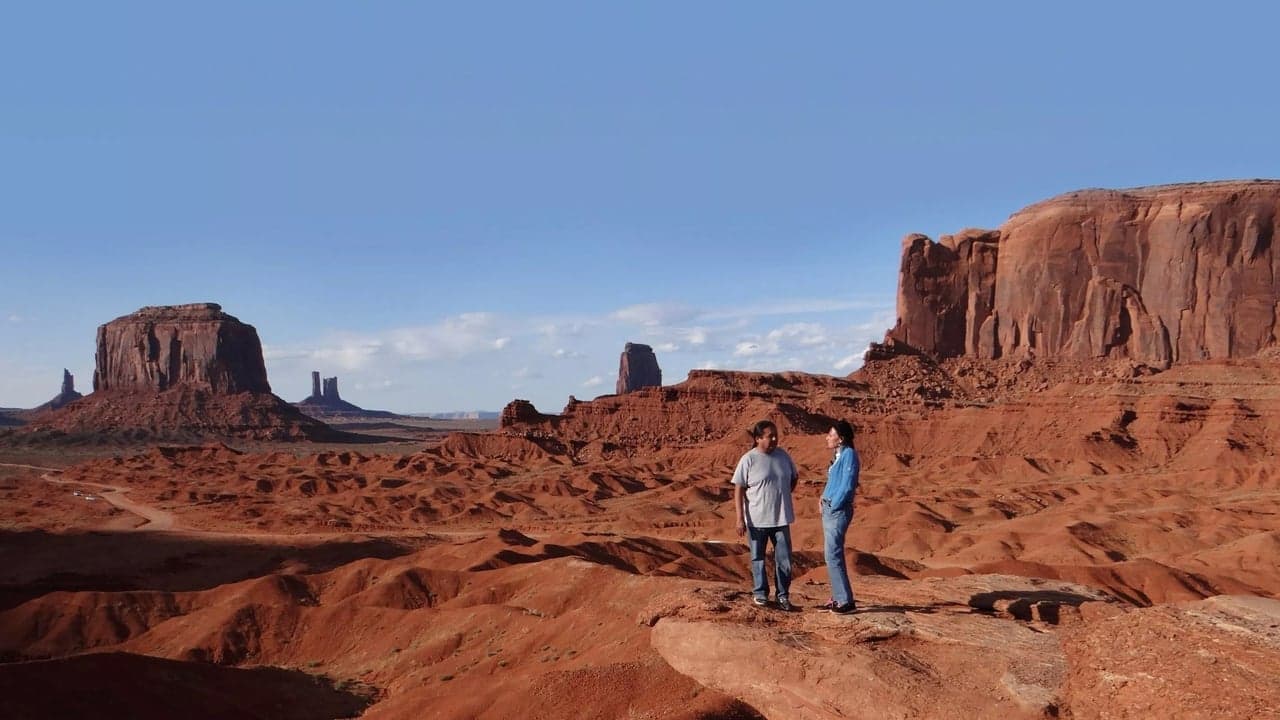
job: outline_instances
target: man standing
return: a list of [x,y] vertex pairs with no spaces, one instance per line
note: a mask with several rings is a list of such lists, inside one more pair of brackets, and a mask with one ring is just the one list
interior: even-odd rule
[[732,478],[735,489],[734,500],[737,518],[737,531],[748,535],[753,581],[753,601],[760,606],[768,605],[769,589],[765,569],[766,552],[769,541],[773,543],[778,608],[787,611],[794,609],[789,600],[791,576],[791,540],[789,526],[795,518],[791,496],[799,477],[796,466],[788,454],[778,447],[778,431],[773,421],[761,420],[751,430],[754,446],[740,458]]

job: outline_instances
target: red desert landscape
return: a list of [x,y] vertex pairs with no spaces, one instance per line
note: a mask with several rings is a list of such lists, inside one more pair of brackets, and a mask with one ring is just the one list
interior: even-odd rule
[[[495,423],[312,416],[272,395],[256,330],[211,304],[146,307],[98,329],[94,393],[7,419],[0,447],[0,718],[703,718],[1280,718],[1280,333],[1280,181],[1249,181],[1073,192],[1020,210],[998,229],[904,238],[896,323],[852,376],[694,371],[681,383],[629,389],[552,411],[515,399]],[[746,545],[736,531],[730,475],[758,419],[773,419],[798,466],[794,613],[753,605]],[[840,418],[853,422],[863,469],[847,550],[859,611],[843,616],[819,610],[828,597],[818,502],[830,457],[823,435]]]

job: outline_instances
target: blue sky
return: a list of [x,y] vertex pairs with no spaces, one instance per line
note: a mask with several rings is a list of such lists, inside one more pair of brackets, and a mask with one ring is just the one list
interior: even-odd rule
[[3,11],[0,62],[0,406],[30,407],[55,395],[65,366],[90,389],[96,326],[146,305],[212,301],[259,331],[275,393],[295,402],[310,392],[310,371],[338,377],[343,397],[364,407],[410,412],[498,408],[520,396],[546,411],[612,391],[622,345],[629,341],[653,344],[668,384],[699,367],[848,374],[893,321],[901,237],[995,226],[1026,204],[1073,189],[1280,175],[1274,38],[1280,11],[1264,3],[899,3],[892,8],[858,9],[851,3],[432,3],[350,2],[173,4],[48,2]]

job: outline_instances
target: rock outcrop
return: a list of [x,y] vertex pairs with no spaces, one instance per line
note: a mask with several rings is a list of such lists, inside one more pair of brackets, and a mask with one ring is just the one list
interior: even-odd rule
[[1274,231],[1280,215],[1280,180],[1171,185],[1127,190],[1080,190],[1017,211],[999,230],[967,230],[934,242],[920,234],[904,238],[898,297],[898,321],[886,338],[938,358],[1126,358],[1158,367],[1199,360],[1247,357],[1275,344],[1280,326],[1280,254],[1273,249]]
[[515,399],[506,405],[501,412],[499,419],[500,427],[508,429],[538,424],[548,420],[552,417],[539,412],[530,401],[523,399]]
[[337,377],[323,378],[323,384],[319,371],[312,371],[312,394],[301,402],[298,406],[316,409],[352,412],[364,412],[362,408],[341,399],[339,395]]
[[502,411],[501,428],[504,433],[532,438],[553,438],[574,449],[580,459],[588,456],[650,454],[660,448],[695,447],[719,443],[732,448],[734,460],[750,442],[748,427],[758,419],[772,418],[786,437],[792,434],[820,434],[830,427],[831,418],[844,417],[861,406],[880,407],[876,399],[867,397],[864,385],[848,379],[795,373],[780,374],[692,369],[684,382],[664,387],[650,387],[620,395],[606,395],[587,402],[570,398],[561,415],[543,414],[527,400],[514,400]]
[[74,377],[68,370],[64,368],[64,375],[62,385],[59,394],[47,402],[35,408],[35,411],[47,410],[60,408],[76,400],[80,399],[84,396],[75,390],[74,385]]
[[386,411],[366,410],[341,398],[339,394],[337,376],[321,379],[319,371],[312,371],[312,394],[295,406],[312,415],[322,415],[331,414],[335,415],[385,418],[396,417],[395,413]]
[[652,347],[648,345],[627,342],[620,358],[619,374],[616,384],[616,394],[620,395],[647,387],[660,387],[662,383],[662,374]]
[[270,393],[260,342],[255,328],[225,313],[214,302],[172,306],[146,307],[100,326],[98,330],[94,390],[163,391],[178,385],[205,389],[218,394],[249,392]]
[[306,439],[345,440],[347,436],[302,413],[271,393],[256,329],[223,312],[217,303],[202,303],[189,305],[146,307],[98,327],[94,393],[70,405],[36,415],[24,430],[32,434],[86,439],[120,437],[131,440],[186,439],[225,436],[283,440]]

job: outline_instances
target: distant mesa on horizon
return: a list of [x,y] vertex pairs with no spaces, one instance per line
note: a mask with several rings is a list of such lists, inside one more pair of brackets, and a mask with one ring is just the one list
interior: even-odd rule
[[1280,342],[1280,254],[1274,246],[1280,216],[1280,180],[1257,180],[1178,184],[1119,190],[1090,189],[1071,192],[1025,207],[996,230],[969,229],[934,240],[917,233],[904,237],[898,287],[897,322],[874,352],[917,351],[936,358],[1011,358],[1130,359],[1161,370],[1180,363],[1251,356]]
[[271,393],[257,329],[224,312],[216,302],[147,307],[98,326],[93,393],[73,403],[37,414],[23,431],[71,434],[120,434],[134,439],[151,438],[226,436],[281,440],[312,439],[343,439],[347,436],[304,414]]
[[620,357],[619,371],[614,393],[620,395],[647,387],[660,387],[662,383],[662,374],[652,347],[646,344],[627,342]]
[[424,413],[425,416],[432,419],[453,420],[492,420],[499,419],[501,414],[500,411],[491,411],[473,410],[471,411],[455,411]]
[[294,405],[305,412],[311,413],[366,417],[394,418],[397,414],[387,411],[367,410],[340,398],[337,376],[321,379],[319,371],[312,371],[312,391],[310,396]]

